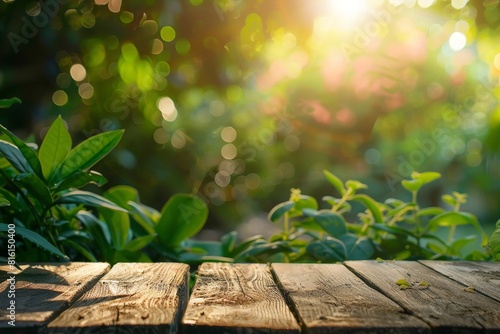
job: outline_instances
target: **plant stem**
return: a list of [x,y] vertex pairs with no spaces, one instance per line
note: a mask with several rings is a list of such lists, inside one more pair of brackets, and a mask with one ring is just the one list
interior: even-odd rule
[[338,210],[342,205],[343,204],[348,200],[348,198],[352,192],[352,188],[348,188],[346,192],[339,201],[334,207],[332,207],[331,211],[334,212],[338,211]]

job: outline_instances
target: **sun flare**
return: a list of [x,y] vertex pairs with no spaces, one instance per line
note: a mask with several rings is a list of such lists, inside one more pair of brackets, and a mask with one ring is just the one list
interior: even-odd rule
[[357,24],[361,20],[368,10],[370,6],[367,0],[329,0],[329,10],[334,17],[335,21],[339,26],[340,28],[347,29],[351,28]]

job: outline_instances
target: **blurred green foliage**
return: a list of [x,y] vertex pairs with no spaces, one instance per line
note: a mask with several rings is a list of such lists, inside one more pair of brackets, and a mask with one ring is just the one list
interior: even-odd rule
[[375,198],[407,196],[399,182],[416,170],[438,170],[444,177],[423,193],[427,205],[436,205],[442,194],[453,189],[471,194],[467,207],[491,228],[500,215],[500,118],[499,99],[500,49],[496,40],[500,30],[498,1],[320,0],[315,1],[295,0],[176,0],[160,1],[80,0],[18,1],[0,2],[0,33],[7,37],[0,41],[0,90],[5,97],[18,96],[25,102],[0,113],[0,122],[25,137],[32,132],[39,143],[53,120],[62,113],[75,143],[99,133],[123,128],[127,130],[119,146],[100,168],[113,185],[126,184],[138,188],[144,201],[158,208],[175,192],[195,192],[210,204],[208,227],[230,230],[247,216],[271,209],[273,203],[282,201],[291,184],[315,196],[326,191],[321,170],[328,169],[343,177],[360,179],[373,189]]

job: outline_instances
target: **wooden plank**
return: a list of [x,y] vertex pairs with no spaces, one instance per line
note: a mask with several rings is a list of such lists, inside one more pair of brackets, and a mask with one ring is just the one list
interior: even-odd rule
[[[75,301],[82,293],[96,282],[103,274],[109,270],[109,264],[105,263],[42,263],[34,265],[21,265],[22,271],[16,270],[10,273],[10,267],[6,265],[0,266],[0,333],[9,330],[13,332],[36,332],[38,327],[52,319],[71,303]],[[11,302],[14,302],[15,312],[15,327],[8,324],[12,320],[6,307],[10,307]],[[15,284],[11,284],[11,278],[15,278]]]
[[460,261],[453,262],[449,261],[420,261],[421,263],[446,276],[462,284],[467,287],[472,287],[477,291],[500,302],[500,262],[482,262]]
[[91,333],[95,332],[106,333],[177,333],[182,315],[188,298],[189,266],[177,263],[118,263],[94,287],[83,295],[76,303],[48,325],[48,333]]
[[402,308],[382,294],[366,285],[363,281],[341,264],[281,264],[271,265],[278,279],[283,288],[290,297],[302,320],[310,333],[430,333],[430,328],[424,322],[413,316],[406,314]]
[[[462,285],[444,276],[417,262],[393,261],[387,261],[380,263],[373,261],[348,261],[345,265],[353,270],[364,280],[381,291],[409,312],[423,320],[431,326],[434,331],[446,333],[483,333],[485,329],[489,331],[500,332],[500,304],[493,300],[480,294],[466,291]],[[406,280],[412,287],[407,289],[402,289],[395,283],[401,279]],[[422,282],[426,282],[428,286],[419,286]]]
[[183,321],[184,333],[299,333],[300,328],[273,279],[272,275],[268,266],[264,264],[238,264],[216,263],[203,263],[199,269],[199,276],[192,293]]

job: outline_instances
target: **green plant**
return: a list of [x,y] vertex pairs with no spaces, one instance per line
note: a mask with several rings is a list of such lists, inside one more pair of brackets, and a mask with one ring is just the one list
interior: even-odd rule
[[489,241],[489,246],[491,253],[493,257],[496,261],[500,261],[500,220],[498,220],[496,224],[496,228],[494,232],[492,234]]
[[[50,127],[39,148],[32,144],[27,144],[1,125],[0,150],[0,232],[12,231],[23,238],[16,245],[16,257],[25,261],[38,261],[51,259],[50,254],[66,259],[84,258],[91,261],[103,260],[113,263],[120,261],[151,261],[151,257],[143,249],[149,245],[158,252],[149,251],[155,259],[161,256],[174,259],[183,253],[182,243],[201,229],[206,220],[208,211],[204,202],[192,195],[178,194],[171,197],[160,212],[141,203],[136,189],[126,186],[113,187],[101,195],[80,189],[90,184],[102,186],[107,180],[100,174],[90,169],[113,149],[121,139],[123,131],[119,130],[102,133],[89,138],[73,148],[71,138],[59,116]],[[48,252],[34,251],[37,246]],[[7,245],[8,240],[4,236],[0,239]]]
[[[323,200],[329,207],[325,209],[318,209],[318,203],[313,197],[301,194],[300,190],[292,189],[290,199],[274,207],[269,214],[269,219],[274,222],[282,221],[283,225],[283,232],[267,240],[259,239],[254,240],[248,250],[246,260],[268,261],[303,262],[319,261],[324,262],[377,258],[400,259],[486,259],[488,255],[477,250],[469,254],[462,254],[463,246],[475,240],[476,235],[456,238],[457,226],[470,225],[475,228],[482,239],[482,245],[486,246],[488,239],[474,215],[460,210],[462,204],[466,203],[466,195],[457,193],[447,194],[441,198],[453,208],[450,210],[439,207],[421,207],[418,202],[418,194],[421,187],[439,178],[441,174],[433,172],[412,173],[411,179],[402,181],[402,186],[412,194],[411,202],[391,198],[382,203],[378,202],[369,196],[360,192],[368,187],[359,181],[349,180],[344,183],[332,173],[325,171],[325,177],[336,190],[339,196],[324,196]],[[357,219],[352,219],[354,202],[360,203],[365,209],[357,214]],[[446,240],[439,236],[444,232],[447,234]]]

